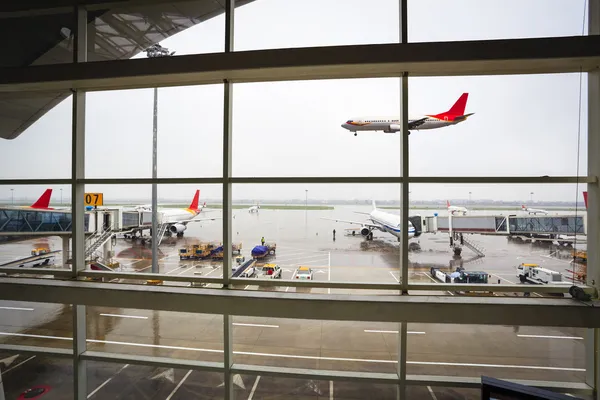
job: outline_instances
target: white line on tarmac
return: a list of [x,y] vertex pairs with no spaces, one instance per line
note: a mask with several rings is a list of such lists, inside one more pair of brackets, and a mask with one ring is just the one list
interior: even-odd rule
[[432,386],[427,386],[429,392],[433,400],[438,400],[436,396],[431,387]]
[[260,324],[242,323],[232,323],[232,325],[240,326],[257,327],[275,328],[279,328],[279,325],[270,325]]
[[8,310],[25,311],[34,311],[34,309],[33,308],[29,308],[13,307],[2,306],[0,309]]
[[192,372],[192,370],[189,370],[187,373],[174,389],[169,395],[166,399],[166,400],[170,400],[172,397],[177,391]]
[[189,265],[182,265],[178,267],[171,270],[167,272],[166,273],[166,274],[170,274],[182,268],[184,268],[188,266]]
[[148,319],[148,317],[144,316],[123,315],[115,314],[110,314],[102,313],[100,314],[101,316],[112,317],[126,318],[137,319]]
[[35,358],[36,356],[34,355],[18,364],[17,364],[10,368],[6,370],[1,372],[1,375],[3,375],[8,372],[12,370],[17,368],[18,367]]
[[309,259],[318,259],[311,262],[314,262],[318,260],[323,260],[327,257],[324,255],[314,255],[316,256],[302,257],[297,257],[286,259],[282,259],[278,258],[276,259],[279,264],[284,263],[288,263],[291,261],[298,260],[305,261]]
[[116,376],[126,368],[130,365],[129,364],[125,364],[116,374],[109,378],[99,386],[87,396],[88,399],[92,397],[95,394],[103,387],[107,384]]
[[[425,276],[431,280],[435,283],[440,283],[438,282],[426,273],[421,273],[421,275]],[[449,291],[445,291],[449,294],[453,296],[455,295],[451,292]]]
[[[490,274],[491,276],[495,276],[500,279],[510,283],[513,284],[517,284],[517,283],[501,277],[501,276],[494,274]],[[543,296],[537,293],[533,292],[533,294],[539,297],[543,297]]]
[[[407,361],[407,364],[422,365],[454,366],[461,367],[500,368],[528,369],[535,370],[547,370],[564,371],[585,372],[586,370],[582,368],[564,367],[553,367],[529,365],[486,364],[474,363],[461,363],[430,361]],[[240,355],[257,356],[281,358],[309,359],[316,360],[339,361],[396,364],[396,360],[361,359],[353,358],[310,356],[283,354],[275,354],[237,351],[233,351],[233,354]],[[142,347],[157,348],[162,348],[172,350],[182,350],[202,352],[223,353],[223,350],[194,348],[176,346],[156,345],[89,339],[86,342]],[[59,337],[28,334],[0,332],[0,335],[9,336],[17,336],[42,338],[64,340],[73,340],[69,337]]]
[[399,279],[391,272],[393,271],[388,271],[392,277],[396,280],[397,283],[400,283]]
[[[392,330],[364,330],[364,332],[369,333],[398,333],[398,331]],[[427,333],[423,331],[409,331],[406,333],[411,334],[416,334],[423,335]]]
[[197,265],[192,265],[191,267],[177,274],[178,276],[183,274],[197,267],[195,266]]
[[248,400],[252,400],[252,399],[257,387],[261,376],[259,374],[256,379],[249,395]]
[[569,336],[561,336],[541,335],[533,335],[519,334],[516,336],[526,338],[536,338],[557,339],[566,339],[579,340],[583,340],[584,338],[583,337]]
[[[295,278],[297,271],[298,270],[295,270],[291,278],[292,281]],[[288,291],[290,287],[289,286],[287,287],[286,288],[285,292],[289,292]]]
[[322,250],[306,249],[293,247],[285,246],[278,246],[278,248],[288,249],[299,250],[305,252],[315,253],[319,253],[320,252],[324,253],[327,252]]

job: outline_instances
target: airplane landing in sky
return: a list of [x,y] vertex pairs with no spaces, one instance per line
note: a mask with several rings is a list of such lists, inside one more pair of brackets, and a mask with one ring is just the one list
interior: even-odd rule
[[[439,114],[425,115],[417,117],[409,117],[408,126],[408,135],[413,130],[418,130],[435,129],[457,124],[464,121],[475,113],[464,114],[468,97],[468,93],[463,93],[451,108],[447,111]],[[361,118],[350,119],[341,125],[343,128],[348,130],[357,136],[357,132],[370,131],[382,131],[386,133],[393,133],[401,131],[400,121],[398,117],[365,117]]]

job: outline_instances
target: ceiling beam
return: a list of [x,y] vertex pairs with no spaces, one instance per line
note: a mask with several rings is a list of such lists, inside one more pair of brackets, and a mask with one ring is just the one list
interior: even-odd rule
[[72,88],[87,90],[101,90],[166,86],[213,84],[223,82],[224,78],[232,82],[253,82],[290,80],[389,77],[398,76],[405,70],[412,76],[445,76],[468,75],[552,73],[587,71],[597,69],[600,64],[600,36],[577,36],[572,37],[394,44],[362,45],[260,50],[239,52],[190,55],[149,59],[121,60],[90,63],[50,65],[20,68],[0,69],[0,91],[68,90]]

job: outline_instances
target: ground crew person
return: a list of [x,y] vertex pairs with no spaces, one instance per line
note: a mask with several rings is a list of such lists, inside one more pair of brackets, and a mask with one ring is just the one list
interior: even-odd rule
[[335,241],[336,230],[334,228],[333,231],[333,240]]
[[265,244],[265,240],[263,236],[261,239],[261,245],[264,246]]

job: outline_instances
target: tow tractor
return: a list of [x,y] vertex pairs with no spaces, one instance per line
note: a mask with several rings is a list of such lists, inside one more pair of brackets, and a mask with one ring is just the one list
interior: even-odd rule
[[432,277],[433,277],[444,283],[460,283],[471,284],[482,283],[487,284],[489,275],[485,272],[479,271],[465,271],[464,268],[458,267],[455,272],[449,273],[449,274],[435,267],[431,267],[430,273]]
[[274,243],[265,243],[265,245],[260,245],[256,246],[252,249],[251,254],[254,259],[261,259],[266,257],[271,256],[276,254],[276,244]]

